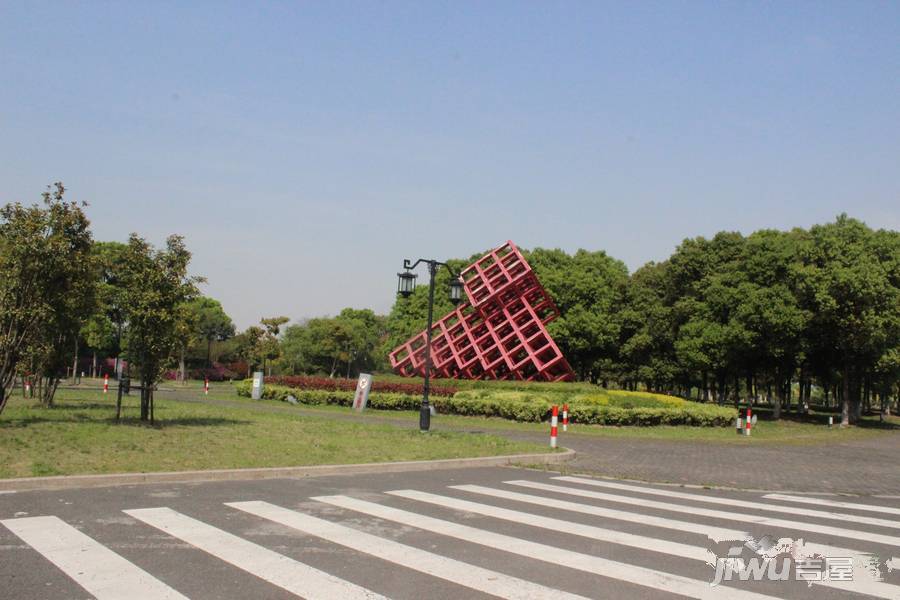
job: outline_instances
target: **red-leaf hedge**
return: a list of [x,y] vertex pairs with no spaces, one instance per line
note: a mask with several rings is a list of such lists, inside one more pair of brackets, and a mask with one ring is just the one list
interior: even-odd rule
[[[357,380],[351,379],[304,376],[272,376],[265,378],[265,384],[277,385],[306,390],[355,391],[357,384]],[[423,385],[414,383],[380,382],[375,376],[372,391],[386,393],[394,393],[414,395],[420,395],[424,393]],[[457,387],[441,386],[431,386],[429,395],[451,397],[458,391]]]

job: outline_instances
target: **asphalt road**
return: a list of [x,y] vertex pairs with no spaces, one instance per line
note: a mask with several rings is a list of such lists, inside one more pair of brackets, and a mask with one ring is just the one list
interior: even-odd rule
[[[757,493],[646,485],[605,479],[563,478],[557,473],[508,468],[475,469],[238,482],[154,485],[0,494],[0,597],[17,599],[146,598],[333,598],[464,599],[493,597],[545,599],[586,598],[844,598],[861,594],[900,599],[900,561],[889,574],[883,561],[900,554],[900,499],[823,496],[770,497]],[[809,574],[832,578],[809,585],[790,570],[788,581],[737,581],[711,586],[717,562],[744,539],[805,539],[805,552],[829,561],[807,564]],[[869,559],[880,565],[883,581],[877,581],[861,562]],[[744,559],[754,555],[744,546]]]
[[[573,470],[594,475],[635,479],[643,481],[714,486],[753,490],[785,490],[846,494],[900,496],[900,470],[895,463],[900,451],[900,436],[896,432],[858,440],[800,445],[700,442],[686,439],[674,440],[620,437],[581,433],[579,425],[573,425],[567,433],[560,432],[559,445],[576,451],[578,455],[568,466]],[[238,400],[225,400],[179,394],[178,400],[224,406],[253,406],[260,411],[302,414],[316,418],[339,419],[361,422],[380,422],[406,428],[417,428],[418,421],[368,413],[361,415],[352,412],[324,414],[304,407],[262,403],[254,405]],[[443,422],[440,415],[432,420],[433,429],[487,433],[512,439],[548,444],[549,427],[542,433],[529,432],[513,427],[478,428],[476,419],[470,425],[454,427]]]

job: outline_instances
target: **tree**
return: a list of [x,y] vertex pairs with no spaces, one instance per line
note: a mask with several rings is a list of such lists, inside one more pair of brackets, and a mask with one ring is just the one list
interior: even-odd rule
[[81,331],[81,336],[84,340],[88,348],[93,351],[93,355],[91,371],[91,377],[97,377],[97,353],[114,351],[118,345],[117,327],[110,319],[106,313],[101,311],[95,311],[88,319]]
[[45,403],[50,403],[59,380],[58,366],[62,349],[70,347],[89,311],[93,296],[93,283],[90,258],[91,236],[88,219],[79,204],[64,199],[65,189],[61,183],[56,183],[45,191],[41,205],[24,206],[19,203],[9,203],[0,210],[0,333],[0,413],[5,407],[16,371],[25,355],[40,363],[42,374],[47,380]]
[[[398,297],[386,319],[386,334],[381,341],[378,353],[382,361],[386,363],[386,357],[395,348],[423,330],[427,328],[428,302],[428,284],[427,279],[423,285],[418,285],[408,298]],[[447,293],[441,293],[440,290],[448,290],[451,277],[450,270],[442,267],[438,269],[435,278],[434,310],[435,320],[450,312],[455,308]],[[482,255],[472,255],[469,260],[451,259],[445,262],[456,274]]]
[[812,315],[811,326],[821,332],[816,339],[820,356],[828,353],[821,346],[834,348],[838,363],[832,366],[840,372],[842,405],[841,426],[857,421],[860,415],[862,393],[881,357],[895,347],[900,336],[900,288],[898,284],[898,246],[895,235],[876,233],[859,221],[841,214],[834,223],[812,227],[809,233],[811,242],[803,248],[800,286]]
[[255,326],[251,326],[234,338],[235,348],[234,352],[236,356],[247,363],[247,376],[249,377],[252,371],[263,362],[260,349],[261,341],[264,335],[264,331],[261,327]]
[[[383,364],[376,353],[385,333],[384,318],[376,315],[371,310],[346,308],[336,317],[330,318],[326,317],[310,319],[303,323],[290,326],[286,329],[281,345],[284,368],[292,373],[327,373],[332,377],[343,369],[346,376],[364,369],[372,370]],[[341,365],[346,365],[345,371]]]
[[136,369],[141,383],[141,420],[153,420],[153,391],[176,347],[180,314],[179,307],[196,296],[200,278],[188,276],[187,271],[191,255],[180,236],[169,236],[164,250],[157,250],[136,234],[132,234],[123,257],[122,284],[124,316],[127,323],[125,337],[125,353],[131,366]]
[[94,313],[89,321],[90,330],[84,333],[87,343],[94,351],[94,358],[96,363],[96,350],[109,353],[116,358],[116,372],[119,373],[119,363],[125,324],[125,312],[123,282],[124,259],[128,246],[119,242],[95,242],[92,249],[97,289],[97,305]]
[[571,256],[562,251],[537,248],[524,254],[537,276],[560,310],[560,316],[547,327],[549,332],[580,377],[596,381],[604,375],[604,365],[609,365],[616,357],[621,325],[619,315],[623,305],[628,272],[623,263],[610,257],[604,252],[589,252],[581,249]]
[[187,304],[187,309],[190,314],[190,321],[197,338],[206,342],[206,366],[211,366],[210,354],[212,341],[223,341],[235,335],[235,328],[230,317],[225,312],[220,302],[214,299],[206,297],[198,297]]
[[260,320],[264,333],[259,340],[258,345],[258,350],[264,370],[269,367],[268,374],[271,374],[271,361],[278,359],[281,354],[281,350],[278,337],[280,333],[281,326],[289,322],[289,318],[284,316],[264,318]]

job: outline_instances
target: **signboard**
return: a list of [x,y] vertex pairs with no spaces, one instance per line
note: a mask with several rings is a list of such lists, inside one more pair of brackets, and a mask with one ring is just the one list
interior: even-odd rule
[[252,391],[251,399],[257,400],[261,399],[261,397],[263,386],[263,372],[255,372],[253,376]]
[[368,399],[369,392],[372,386],[373,381],[372,374],[360,373],[352,406],[354,410],[361,412],[365,409]]

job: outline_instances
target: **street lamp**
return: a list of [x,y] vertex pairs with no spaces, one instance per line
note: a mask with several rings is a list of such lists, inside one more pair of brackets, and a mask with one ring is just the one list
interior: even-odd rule
[[429,403],[433,314],[435,283],[435,275],[440,266],[446,267],[451,274],[452,278],[449,287],[449,298],[454,304],[458,304],[462,299],[463,286],[457,274],[445,263],[434,260],[420,259],[413,263],[406,259],[403,264],[404,272],[398,274],[398,294],[405,298],[409,297],[415,288],[416,275],[410,271],[415,268],[421,263],[427,263],[429,272],[428,322],[426,332],[425,364],[424,375],[424,389],[420,412],[420,431],[427,432],[430,428],[430,407]]

